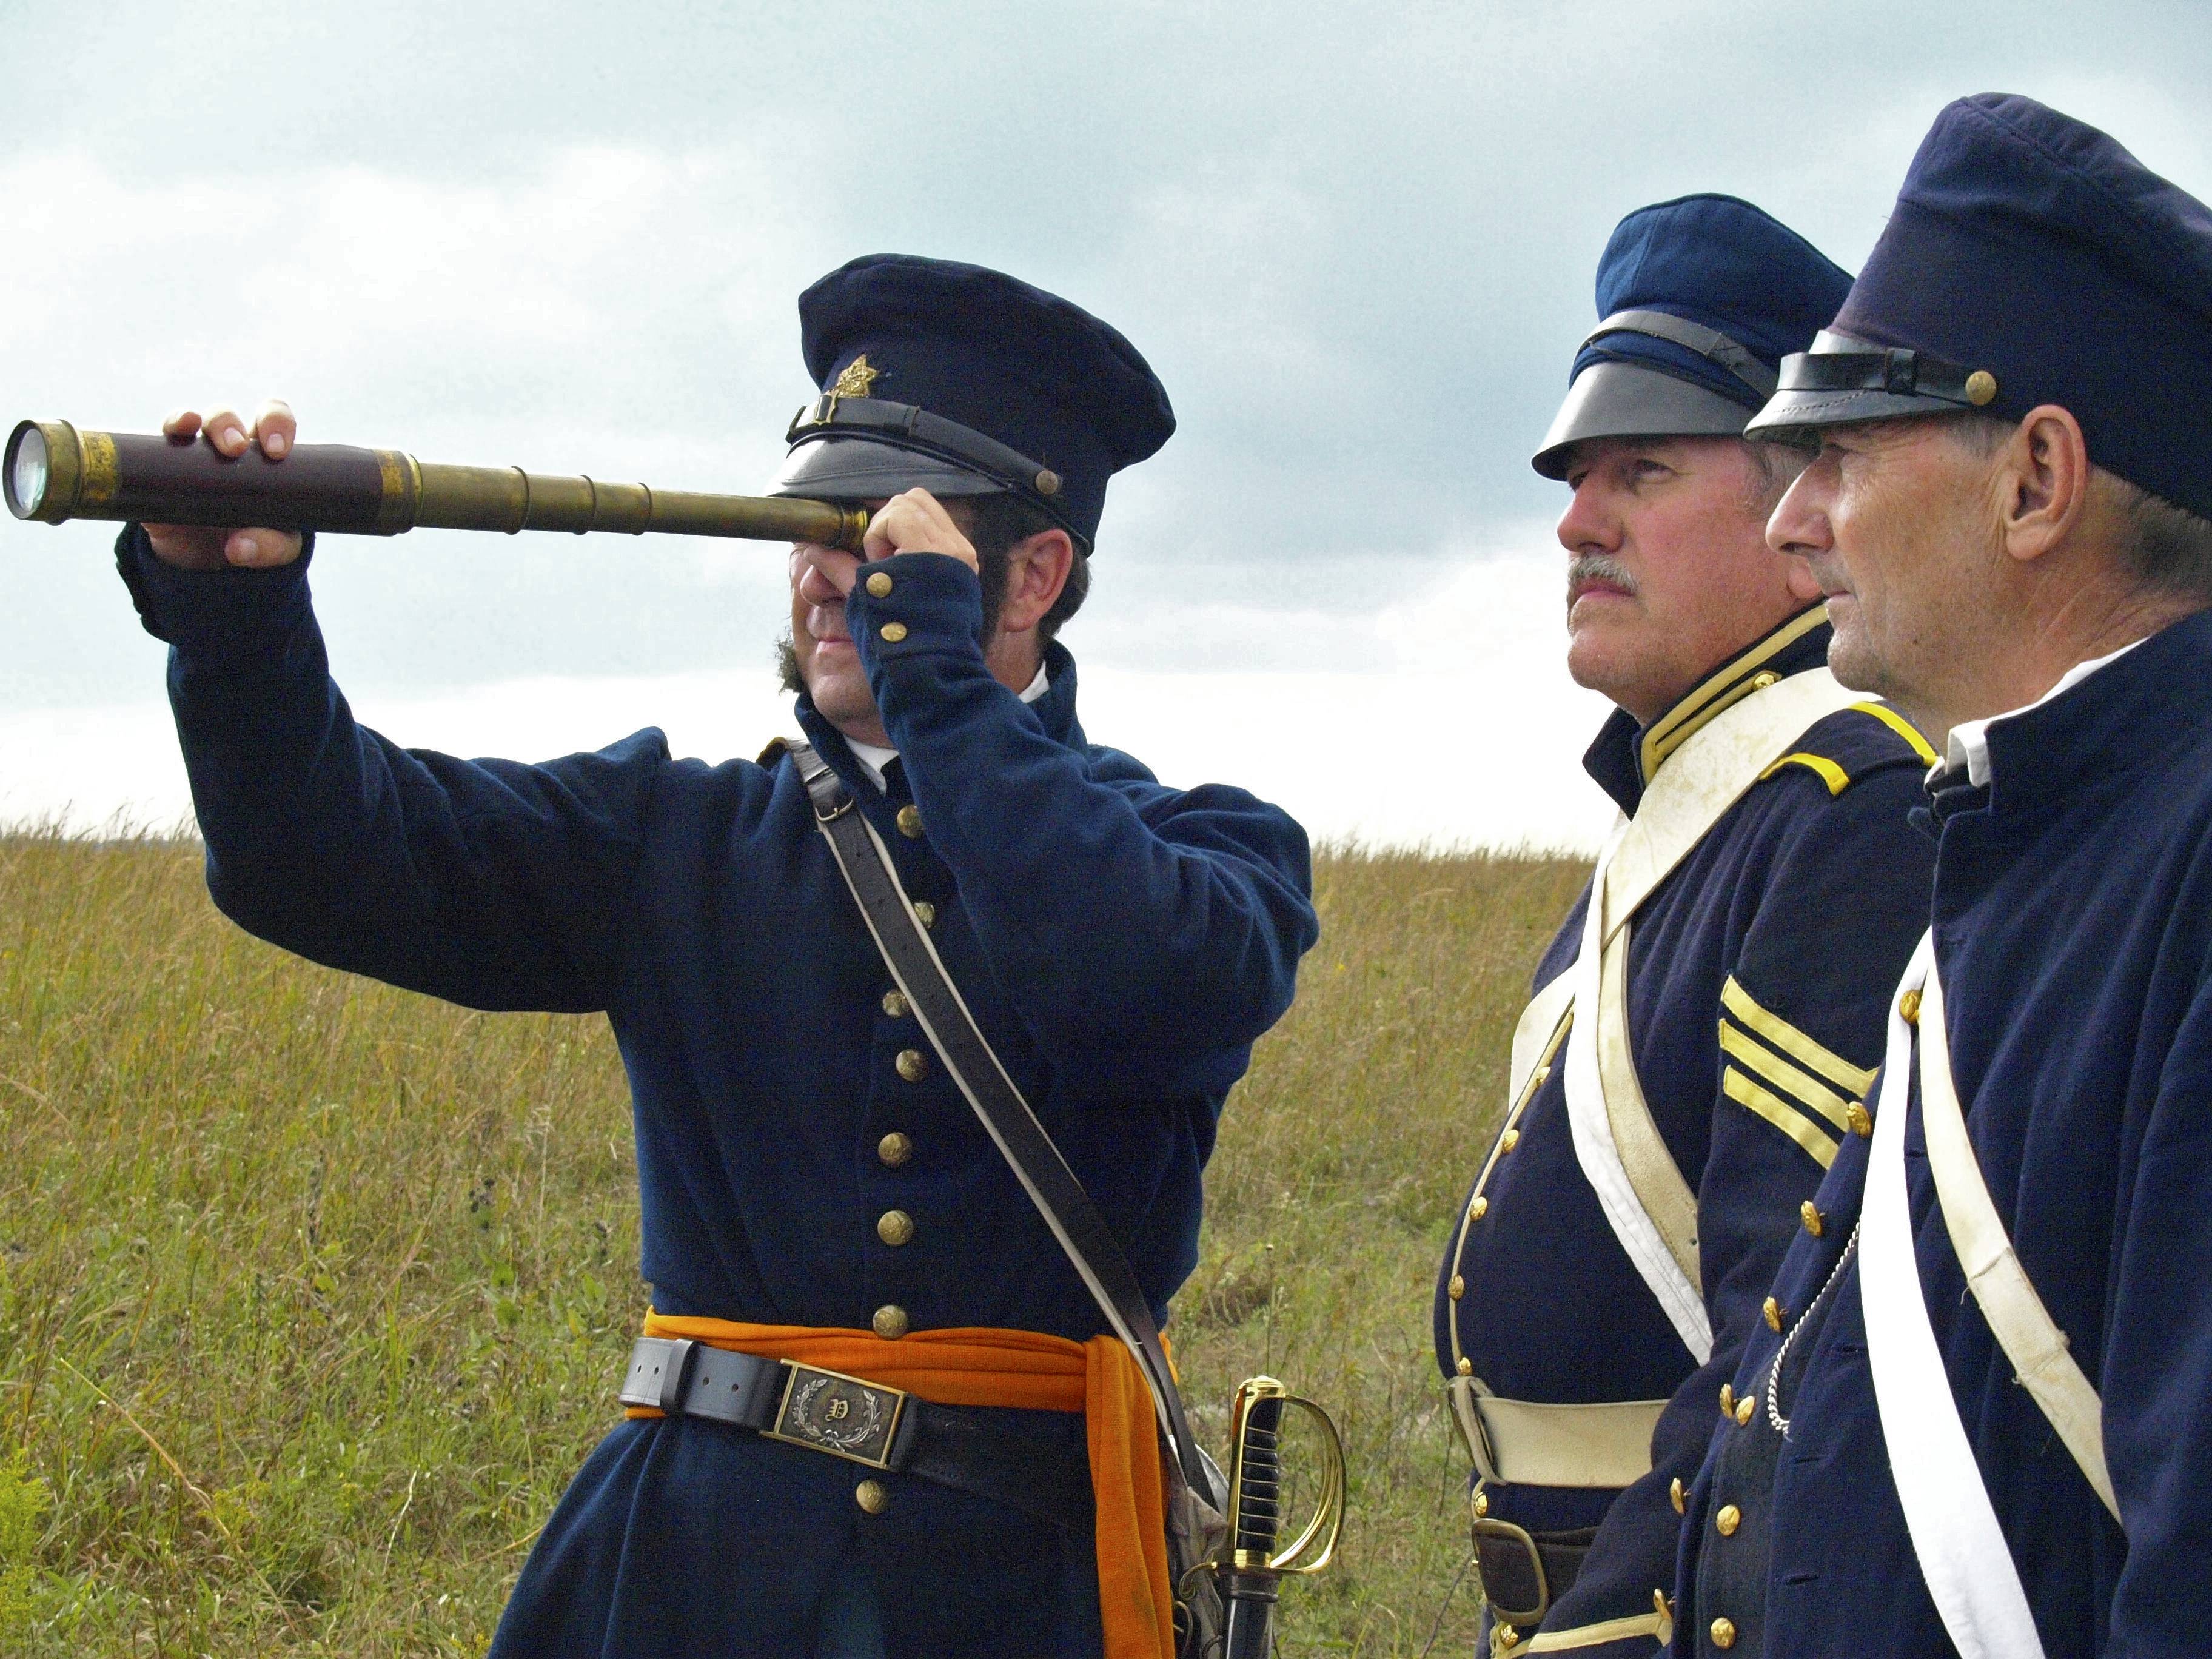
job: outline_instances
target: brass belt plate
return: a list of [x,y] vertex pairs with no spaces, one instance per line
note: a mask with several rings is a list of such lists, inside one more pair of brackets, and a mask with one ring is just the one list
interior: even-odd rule
[[790,1373],[774,1425],[762,1432],[768,1437],[832,1455],[879,1469],[888,1468],[893,1439],[908,1395],[905,1391],[796,1362],[788,1362]]

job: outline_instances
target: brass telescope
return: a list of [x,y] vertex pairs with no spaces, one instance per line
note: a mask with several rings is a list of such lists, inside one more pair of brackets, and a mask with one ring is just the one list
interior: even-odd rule
[[10,434],[0,465],[0,489],[15,518],[51,524],[85,519],[389,536],[422,527],[501,532],[657,532],[817,544],[858,552],[871,515],[860,507],[796,497],[753,497],[681,491],[498,468],[420,462],[404,453],[334,445],[296,444],[281,461],[270,461],[255,444],[233,459],[200,440],[82,430],[60,421],[23,421]]

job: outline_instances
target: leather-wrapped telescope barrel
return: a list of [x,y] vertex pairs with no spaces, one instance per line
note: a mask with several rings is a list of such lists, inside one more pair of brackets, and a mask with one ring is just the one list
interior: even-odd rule
[[420,527],[500,532],[657,532],[817,544],[859,551],[870,515],[860,507],[797,497],[752,497],[681,491],[498,468],[423,463],[401,452],[332,445],[296,444],[281,461],[270,461],[253,445],[237,459],[224,458],[204,441],[82,430],[60,421],[23,421],[14,428],[0,463],[0,486],[15,518],[55,525],[76,518],[389,536]]

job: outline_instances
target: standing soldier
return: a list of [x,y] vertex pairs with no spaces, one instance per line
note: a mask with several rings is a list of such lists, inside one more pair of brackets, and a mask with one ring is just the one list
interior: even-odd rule
[[[1158,1655],[1170,1620],[1158,1439],[1139,1374],[895,988],[823,837],[796,757],[775,748],[759,763],[673,762],[659,731],[540,766],[407,750],[356,725],[330,677],[297,536],[134,526],[118,550],[146,626],[173,646],[168,677],[217,902],[249,930],[321,962],[478,1007],[606,1012],[634,1092],[652,1353],[676,1366],[590,1455],[532,1550],[492,1647],[502,1659],[631,1656]],[[874,507],[865,556],[795,548],[787,661],[805,737],[856,801],[974,1018],[1105,1217],[1157,1320],[1194,1263],[1203,1168],[1224,1097],[1291,997],[1295,963],[1316,937],[1305,836],[1285,814],[1233,787],[1166,788],[1131,757],[1088,743],[1077,719],[1075,663],[1052,635],[1081,599],[1109,474],[1156,451],[1174,427],[1163,387],[1121,335],[1063,300],[979,267],[887,255],[850,263],[801,297],[804,356],[823,395],[795,421],[783,491]],[[780,1431],[825,1370],[872,1385],[826,1397],[885,1429],[873,1468]],[[295,422],[276,404],[250,428],[229,411],[171,422],[226,453],[289,452]]]
[[1799,464],[1792,452],[1741,434],[1774,385],[1776,364],[1831,316],[1850,279],[1804,240],[1746,202],[1699,195],[1632,213],[1613,234],[1597,272],[1598,327],[1578,349],[1567,398],[1534,465],[1574,490],[1557,531],[1569,561],[1569,669],[1618,705],[1585,760],[1624,815],[1592,881],[1544,956],[1514,1042],[1508,1111],[1450,1234],[1436,1302],[1436,1347],[1475,1461],[1473,1533],[1494,1650],[1650,1656],[1666,1634],[1683,1492],[1706,1445],[1716,1397],[1749,1334],[1773,1315],[1761,1299],[1808,1199],[1845,1137],[1879,1055],[1883,1003],[1924,913],[1929,855],[1905,822],[1928,753],[1904,720],[1839,690],[1825,668],[1830,628],[1807,569],[1765,545],[1765,519]]
[[1775,1284],[1781,1330],[1759,1332],[1731,1380],[1753,1413],[1717,1431],[1686,1532],[1676,1646],[1681,1655],[2200,1655],[2212,1650],[2212,213],[2094,130],[2027,99],[1987,94],[1950,105],[1922,144],[1867,268],[1809,355],[1792,359],[1756,429],[1819,445],[1769,529],[1773,544],[1805,555],[1831,599],[1837,676],[1897,700],[1945,749],[1920,820],[1937,853],[1930,930],[1893,998],[1881,1079]]

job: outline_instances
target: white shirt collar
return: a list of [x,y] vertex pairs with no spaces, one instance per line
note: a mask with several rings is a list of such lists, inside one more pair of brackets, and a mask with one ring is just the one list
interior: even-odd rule
[[1988,744],[1988,728],[1996,723],[2014,718],[2054,699],[2144,642],[2140,639],[2106,655],[2075,664],[2042,696],[2023,707],[1987,718],[1961,723],[1953,727],[1948,738],[1944,770],[1953,770],[1965,765],[1972,786],[1984,787],[1991,781],[1991,763]]
[[[885,769],[890,761],[897,757],[898,751],[895,749],[860,742],[848,738],[848,746],[868,778],[880,792],[885,789]],[[1034,703],[1050,689],[1047,668],[1042,664],[1028,687],[1019,694],[1023,703]]]

